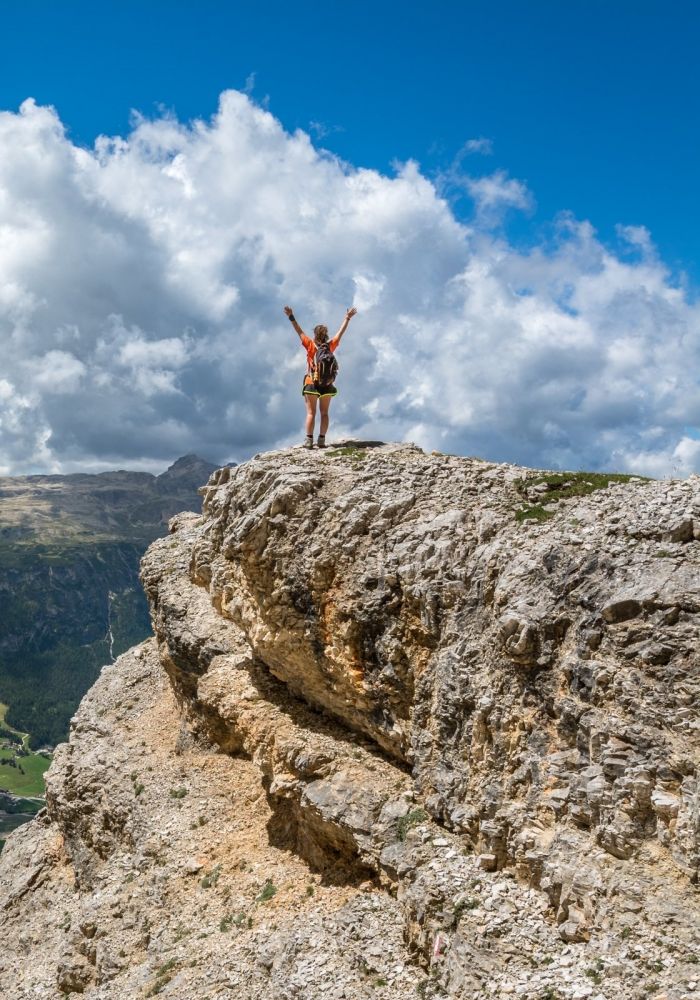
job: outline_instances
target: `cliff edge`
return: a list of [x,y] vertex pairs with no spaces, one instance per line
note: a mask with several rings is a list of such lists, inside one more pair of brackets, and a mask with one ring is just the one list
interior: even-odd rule
[[278,451],[214,473],[204,491],[203,515],[179,514],[143,558],[142,574],[156,637],[108,666],[82,704],[47,776],[47,810],[9,838],[0,865],[7,944],[0,962],[0,984],[19,976],[18,998],[77,992],[93,997],[416,997],[693,997],[700,982],[698,720],[700,624],[700,477],[668,482],[542,475],[527,469],[423,452],[410,445],[352,446],[318,452]]

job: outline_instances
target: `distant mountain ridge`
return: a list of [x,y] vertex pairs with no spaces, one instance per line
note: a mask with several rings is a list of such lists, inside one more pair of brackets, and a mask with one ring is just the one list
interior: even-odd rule
[[0,478],[0,701],[9,704],[7,722],[31,735],[34,748],[66,739],[69,719],[104,664],[150,633],[150,623],[138,576],[140,558],[149,543],[166,532],[169,518],[183,510],[200,511],[201,501],[197,491],[218,466],[195,455],[182,456],[160,475],[124,470],[93,474],[39,475]]
[[64,475],[35,475],[23,477],[0,477],[0,541],[37,543],[42,545],[66,542],[73,539],[97,540],[107,537],[134,540],[134,531],[147,537],[157,537],[165,527],[169,518],[182,509],[182,502],[186,500],[186,509],[197,509],[199,502],[197,489],[203,485],[217,466],[195,455],[188,455],[180,458],[161,475],[124,470],[93,474],[79,473]]

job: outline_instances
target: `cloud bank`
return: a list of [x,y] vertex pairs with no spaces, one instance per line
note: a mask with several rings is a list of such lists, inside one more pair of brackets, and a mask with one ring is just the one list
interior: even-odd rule
[[524,250],[509,243],[500,224],[505,211],[528,210],[533,200],[525,185],[500,171],[464,182],[474,201],[473,221],[460,224],[446,199],[413,161],[399,166],[391,177],[344,163],[317,147],[302,130],[291,134],[246,94],[228,90],[211,122],[137,119],[128,138],[100,138],[91,151],[72,144],[54,110],[26,101],[17,113],[0,113],[0,471],[6,474],[115,467],[157,467],[192,449],[217,461],[299,441],[304,408],[299,392],[305,360],[281,307],[291,303],[303,327],[325,322],[332,331],[352,303],[360,310],[339,350],[339,395],[333,404],[331,434],[412,440],[424,447],[551,468],[629,470],[659,476],[700,471],[700,309],[657,257],[650,235],[642,226],[620,226],[617,252],[601,244],[590,224],[564,214],[552,223],[545,241]]

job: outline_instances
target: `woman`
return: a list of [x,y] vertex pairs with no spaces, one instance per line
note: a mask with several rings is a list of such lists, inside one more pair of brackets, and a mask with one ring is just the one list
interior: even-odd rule
[[[317,325],[314,329],[314,340],[310,339],[299,326],[290,307],[285,305],[284,310],[298,335],[307,354],[307,372],[304,378],[302,390],[306,405],[306,436],[305,447],[312,448],[317,399],[320,407],[320,430],[317,443],[318,448],[325,448],[325,438],[329,421],[329,408],[331,400],[338,392],[333,382],[335,376],[327,360],[328,350],[332,356],[336,350],[352,318],[358,311],[354,308],[348,309],[344,320],[335,337],[329,342],[327,326]],[[320,371],[317,362],[317,353],[323,360],[323,366]],[[337,371],[337,362],[333,363]]]

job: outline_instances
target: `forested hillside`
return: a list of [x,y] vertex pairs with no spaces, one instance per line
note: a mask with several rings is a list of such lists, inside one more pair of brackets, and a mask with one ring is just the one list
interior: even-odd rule
[[166,531],[168,518],[183,509],[200,510],[198,490],[215,466],[194,456],[185,456],[160,476],[130,472],[110,472],[96,475],[38,476],[0,479],[0,701],[8,703],[7,721],[18,730],[31,733],[31,747],[51,746],[67,738],[68,721],[103,665],[150,633],[149,615],[138,578],[139,560],[148,543]]

